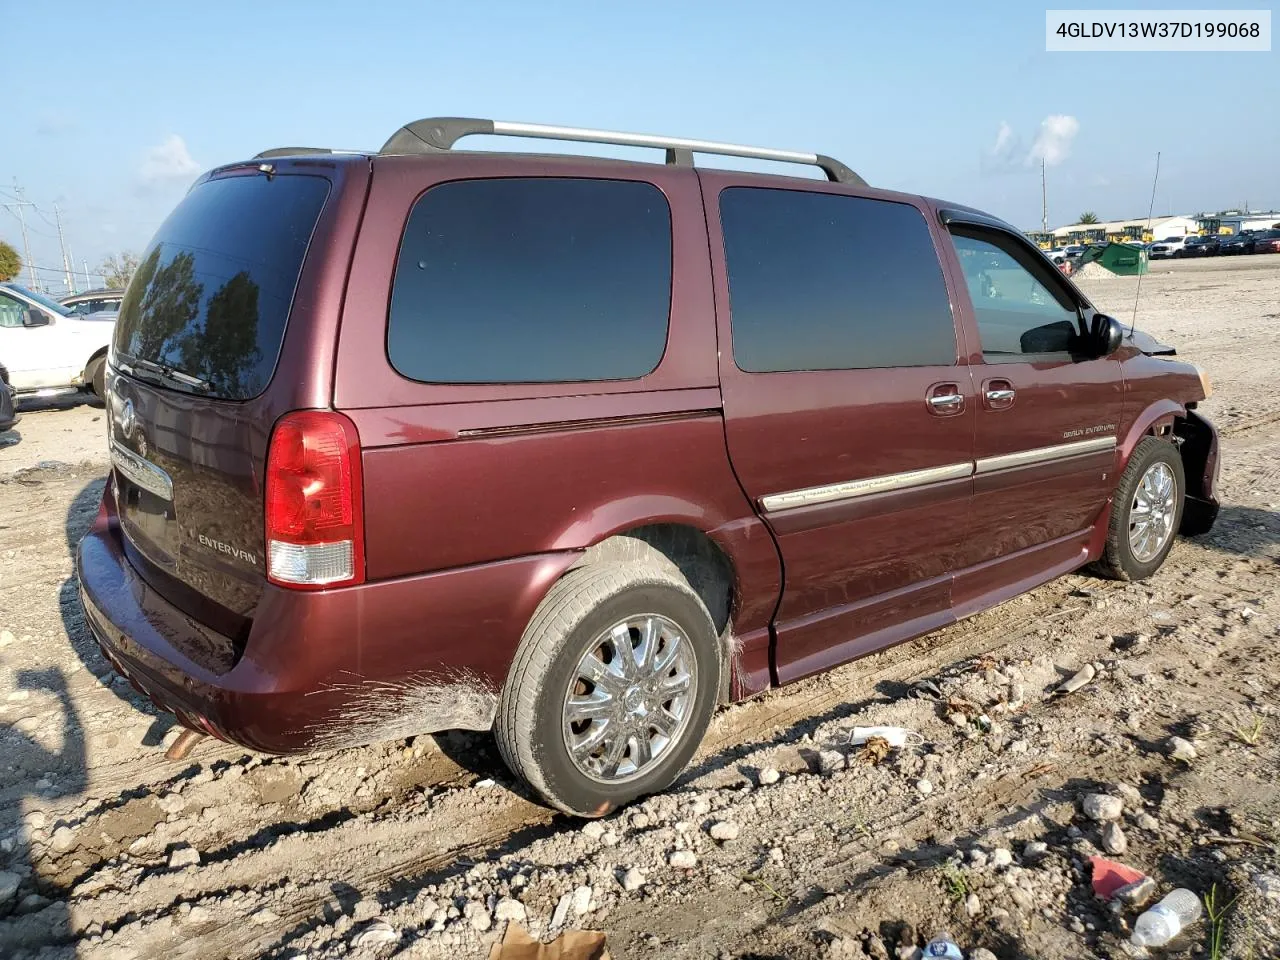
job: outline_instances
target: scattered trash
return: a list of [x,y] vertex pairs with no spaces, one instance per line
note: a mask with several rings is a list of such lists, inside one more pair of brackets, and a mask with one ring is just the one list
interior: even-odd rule
[[907,696],[912,698],[940,700],[944,697],[941,690],[933,681],[927,679],[919,681],[912,685],[908,691]]
[[1096,670],[1092,664],[1086,664],[1082,669],[1055,689],[1054,694],[1068,694],[1076,692],[1095,678]]
[[1138,908],[1145,906],[1156,893],[1156,884],[1153,878],[1144,875],[1144,878],[1122,886],[1113,893],[1112,898],[1128,906]]
[[893,747],[885,737],[873,736],[864,741],[862,747],[857,755],[857,759],[860,763],[873,766],[878,764],[892,752]]
[[946,705],[946,709],[948,713],[953,714],[958,713],[968,718],[972,719],[978,717],[982,712],[981,708],[975,704],[961,697],[954,696],[949,698]]
[[926,946],[923,952],[925,957],[939,957],[948,960],[963,960],[963,954],[948,932],[943,931],[935,934]]
[[1131,941],[1135,946],[1164,946],[1182,931],[1199,920],[1203,910],[1200,898],[1192,891],[1182,887],[1169,893],[1159,902],[1140,915],[1135,923]]
[[1092,888],[1096,896],[1105,901],[1111,901],[1121,889],[1146,879],[1146,875],[1141,872],[1116,861],[1098,856],[1089,857],[1092,872],[1091,877]]
[[509,923],[503,941],[492,946],[488,960],[610,960],[605,933],[590,931],[568,931],[550,943],[542,943],[534,939],[518,924]]
[[861,727],[855,726],[850,734],[849,743],[856,746],[864,744],[874,738],[886,740],[891,747],[900,748],[906,745],[917,746],[923,744],[924,740],[922,736],[907,728],[890,726]]

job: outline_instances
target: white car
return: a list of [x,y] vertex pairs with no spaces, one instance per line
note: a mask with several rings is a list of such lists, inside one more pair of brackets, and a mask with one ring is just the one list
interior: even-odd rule
[[1169,237],[1151,244],[1148,248],[1148,259],[1183,257],[1186,243],[1190,237],[1186,236],[1181,237]]
[[51,395],[69,390],[90,388],[99,398],[104,396],[106,355],[115,327],[115,318],[76,317],[68,309],[50,298],[12,282],[0,283],[0,360],[8,369],[11,384],[17,395]]

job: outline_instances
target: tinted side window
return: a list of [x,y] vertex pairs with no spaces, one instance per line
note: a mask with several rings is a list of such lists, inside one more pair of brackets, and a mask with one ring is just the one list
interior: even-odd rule
[[23,314],[25,305],[13,298],[0,293],[0,327],[10,327],[21,328],[23,324]]
[[956,345],[953,321],[941,269],[924,217],[911,205],[832,194],[779,189],[732,187],[720,193],[720,211],[729,280],[733,355],[740,370],[755,372],[945,365],[955,363]]
[[395,276],[388,328],[388,355],[397,372],[418,381],[449,383],[514,383],[616,380],[640,377],[656,369],[666,345],[671,292],[672,254],[670,210],[664,195],[649,183],[567,178],[512,178],[450,182],[430,189],[415,203],[405,230]]
[[973,304],[984,356],[990,362],[1017,360],[1023,355],[1068,352],[1073,348],[1078,331],[1077,309],[1055,283],[1042,283],[1035,274],[1046,267],[1032,262],[1031,254],[1021,249],[1016,240],[972,234],[957,228],[952,237]]

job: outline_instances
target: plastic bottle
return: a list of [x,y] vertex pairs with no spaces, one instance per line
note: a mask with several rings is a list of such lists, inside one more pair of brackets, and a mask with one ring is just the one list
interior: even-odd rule
[[938,957],[947,960],[963,960],[963,955],[958,946],[952,939],[950,934],[945,931],[940,931],[931,939],[924,949],[923,954],[926,958]]
[[1181,888],[1173,891],[1138,917],[1130,940],[1134,945],[1147,947],[1165,945],[1185,929],[1199,920],[1202,912],[1200,897],[1190,890]]

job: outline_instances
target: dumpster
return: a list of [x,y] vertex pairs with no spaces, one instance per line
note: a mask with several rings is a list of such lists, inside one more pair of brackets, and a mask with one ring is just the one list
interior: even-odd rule
[[1117,275],[1132,276],[1148,273],[1148,259],[1146,249],[1122,243],[1109,242],[1092,244],[1084,251],[1076,265],[1077,270],[1087,264],[1095,262]]

